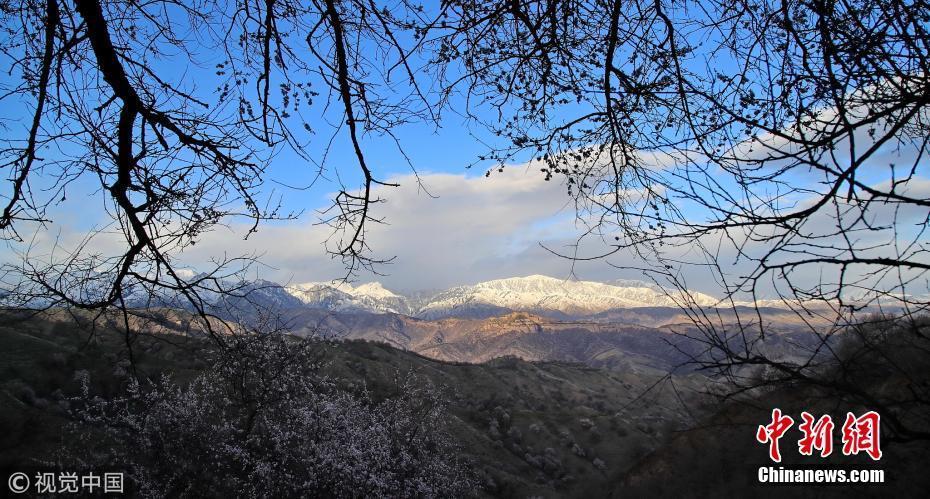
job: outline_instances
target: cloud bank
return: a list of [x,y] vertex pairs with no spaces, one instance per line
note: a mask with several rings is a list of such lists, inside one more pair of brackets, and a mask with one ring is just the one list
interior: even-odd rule
[[[358,274],[358,282],[379,281],[389,288],[399,291],[435,290],[493,279],[536,274],[597,281],[620,279],[648,279],[635,270],[619,270],[617,266],[639,267],[645,263],[630,252],[621,252],[601,260],[574,262],[548,252],[543,246],[570,255],[586,227],[576,223],[574,201],[567,195],[564,183],[546,180],[535,168],[515,165],[488,177],[471,177],[461,174],[433,173],[414,175],[399,175],[388,179],[401,187],[379,187],[375,195],[386,200],[374,206],[373,216],[386,222],[371,225],[367,240],[377,258],[394,258],[393,262],[375,269],[385,275]],[[246,240],[247,225],[233,223],[204,234],[196,245],[174,256],[192,269],[210,269],[213,259],[257,255],[261,263],[250,269],[249,278],[263,278],[289,284],[340,279],[347,274],[341,260],[326,253],[325,242],[332,234],[331,228],[318,224],[319,214],[312,210],[297,221],[264,224]],[[689,289],[721,297],[721,287],[700,263],[705,256],[690,245],[669,249],[669,256],[680,262],[697,261],[694,265],[681,265],[681,276]],[[744,275],[754,266],[749,261],[737,259],[730,240],[714,234],[701,239],[710,249],[721,243],[716,260],[731,276]],[[78,247],[86,234],[65,220],[60,231],[37,231],[34,246],[38,248],[57,246],[68,249]],[[900,210],[879,205],[870,213],[874,216],[903,231],[928,217],[926,208]],[[869,243],[871,253],[882,254],[906,233],[888,230],[855,233],[860,245]],[[118,234],[104,233],[96,235],[87,248],[104,254],[118,254],[125,243]],[[829,233],[836,220],[818,212],[805,227],[815,233]],[[604,253],[608,248],[595,236],[586,238],[579,252],[581,256]],[[916,178],[910,187],[914,196],[930,196],[930,180]],[[817,279],[832,278],[807,271],[797,279],[815,284]],[[767,249],[749,244],[742,249],[750,253]],[[19,256],[7,251],[0,259],[9,262]],[[925,293],[925,280],[914,284]]]
[[[602,280],[634,276],[620,271],[603,262],[572,265],[571,261],[552,254],[539,244],[568,252],[582,229],[575,226],[575,208],[563,185],[553,181],[547,182],[539,172],[522,167],[511,167],[487,177],[472,177],[447,173],[419,174],[420,184],[414,175],[395,176],[389,181],[400,184],[399,188],[380,187],[377,194],[386,200],[374,207],[373,217],[385,219],[385,223],[372,225],[367,239],[377,258],[394,258],[393,262],[376,269],[386,275],[361,274],[359,281],[378,280],[390,288],[409,291],[443,288],[497,278],[534,274],[568,277],[574,271],[579,278]],[[325,253],[324,242],[332,234],[329,227],[317,225],[318,218],[312,213],[293,223],[264,226],[244,241],[245,227],[234,225],[207,233],[196,246],[181,255],[181,259],[193,266],[203,264],[218,255],[258,254],[264,266],[255,270],[262,277],[283,282],[326,281],[343,277],[346,273],[341,261]]]

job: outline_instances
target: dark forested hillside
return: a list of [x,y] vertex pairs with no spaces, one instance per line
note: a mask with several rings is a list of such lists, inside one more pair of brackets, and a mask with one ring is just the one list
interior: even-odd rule
[[[679,376],[663,381],[663,375],[599,369],[571,363],[525,361],[514,358],[499,358],[483,364],[452,363],[435,360],[378,343],[364,341],[316,342],[322,371],[346,390],[368,389],[375,399],[391,396],[398,378],[412,372],[420,380],[440,386],[448,400],[448,428],[477,477],[484,494],[503,496],[607,494],[634,464],[670,438],[675,431],[691,425],[706,406],[697,392],[705,382],[699,375]],[[0,408],[0,417],[5,430],[0,445],[0,467],[32,466],[55,459],[67,447],[74,430],[68,413],[82,378],[90,379],[90,394],[108,398],[123,393],[131,367],[127,359],[124,338],[114,330],[99,324],[96,333],[66,314],[47,313],[32,317],[6,312],[0,328]],[[135,340],[133,355],[137,377],[154,378],[165,372],[183,384],[208,367],[215,353],[211,344],[166,328]]]
[[[442,428],[456,445],[458,456],[484,495],[523,497],[529,495],[583,497],[648,493],[667,497],[704,496],[725,491],[775,497],[787,488],[758,485],[755,476],[758,467],[769,465],[763,448],[753,438],[756,426],[766,423],[772,405],[792,414],[804,411],[834,415],[835,420],[862,407],[826,382],[847,377],[875,395],[897,396],[911,381],[903,373],[920,372],[920,356],[912,353],[924,344],[905,335],[887,334],[875,328],[849,335],[836,348],[849,363],[821,373],[824,386],[759,388],[720,404],[705,392],[715,392],[718,384],[700,374],[664,375],[657,369],[633,369],[619,364],[608,370],[567,362],[530,362],[507,356],[478,364],[436,360],[378,342],[359,340],[311,340],[313,364],[343,392],[366,392],[375,403],[398,395],[398,380],[409,376],[418,384],[438,387],[449,406]],[[74,404],[80,400],[81,380],[88,380],[90,397],[115,398],[126,392],[132,370],[139,379],[155,379],[167,373],[180,387],[199,377],[217,358],[214,344],[185,330],[185,313],[164,310],[150,315],[149,333],[135,338],[129,363],[124,336],[103,321],[92,322],[86,314],[4,312],[0,334],[0,422],[5,430],[0,443],[0,467],[31,467],[59,463],[73,453],[88,425],[75,419]],[[881,467],[888,476],[886,485],[803,489],[811,497],[845,495],[876,496],[891,492],[909,495],[927,485],[921,467],[930,456],[930,449],[921,438],[903,441],[892,431],[884,439],[885,458],[878,464],[856,457],[834,456],[824,462],[792,453],[793,439],[783,440],[787,465],[833,465],[849,469]],[[929,417],[916,402],[894,405],[896,415],[921,428]],[[863,341],[872,342],[868,355],[859,352]]]

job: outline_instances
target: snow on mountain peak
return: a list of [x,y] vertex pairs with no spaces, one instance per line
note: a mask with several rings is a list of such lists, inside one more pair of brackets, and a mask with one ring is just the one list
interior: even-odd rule
[[[641,281],[615,281],[611,283],[562,279],[543,275],[531,275],[485,281],[473,285],[453,287],[424,299],[412,298],[395,293],[374,282],[353,286],[346,283],[325,283],[313,282],[289,286],[285,290],[307,305],[334,310],[362,310],[376,312],[392,312],[427,318],[466,314],[493,315],[501,311],[554,312],[572,315],[590,315],[617,308],[653,307],[673,307],[678,304],[661,287]],[[695,292],[693,297],[698,305],[711,306],[718,302],[715,298]]]
[[[498,307],[518,311],[555,311],[567,314],[593,314],[616,308],[625,308],[663,306],[676,306],[675,300],[660,288],[643,283],[639,286],[619,286],[598,282],[560,279],[541,275],[526,276],[487,281],[470,286],[461,286],[439,293],[420,310],[420,316],[436,316],[452,310],[473,307]],[[711,306],[718,301],[707,295],[694,292],[693,296],[698,305]]]
[[363,284],[356,286],[343,282],[332,282],[328,283],[314,282],[309,282],[286,287],[288,292],[306,304],[332,310],[362,310],[378,312],[389,312],[410,314],[411,312],[407,299],[390,291],[377,282]]
[[355,286],[349,283],[338,281],[333,282],[309,282],[288,286],[288,288],[305,292],[322,291],[328,289],[336,290],[352,296],[368,296],[378,298],[396,298],[400,296],[383,287],[382,283],[376,282],[367,283]]
[[382,283],[376,282],[372,282],[370,283],[362,284],[346,291],[354,296],[368,296],[374,298],[384,299],[391,298],[401,298],[401,296],[396,294],[389,290],[383,287]]

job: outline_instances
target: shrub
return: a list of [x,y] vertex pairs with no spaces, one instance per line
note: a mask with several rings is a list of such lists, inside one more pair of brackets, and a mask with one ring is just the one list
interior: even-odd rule
[[410,376],[398,381],[398,394],[375,403],[367,392],[349,392],[338,388],[334,382],[316,373],[314,342],[270,337],[247,342],[184,387],[165,376],[155,382],[141,382],[132,378],[124,395],[111,399],[91,398],[85,377],[83,395],[76,400],[74,414],[86,423],[75,430],[85,443],[101,436],[91,425],[103,430],[107,444],[100,452],[64,453],[79,464],[100,467],[108,465],[126,469],[140,496],[230,496],[425,497],[461,495],[474,489],[475,482],[467,466],[460,459],[448,431],[443,401],[436,389]]

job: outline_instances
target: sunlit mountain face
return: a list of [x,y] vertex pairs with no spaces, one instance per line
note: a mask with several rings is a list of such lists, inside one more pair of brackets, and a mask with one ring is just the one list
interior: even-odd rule
[[[675,294],[646,282],[626,280],[608,283],[559,279],[540,275],[486,281],[471,285],[454,287],[428,295],[407,295],[391,291],[376,282],[357,285],[313,282],[280,287],[276,291],[296,298],[307,307],[344,311],[355,310],[360,311],[397,313],[421,318],[432,319],[452,316],[467,317],[491,316],[513,311],[572,316],[588,316],[616,309],[651,307],[676,307]],[[691,292],[692,298],[698,306],[714,306],[719,300],[706,294]]]

